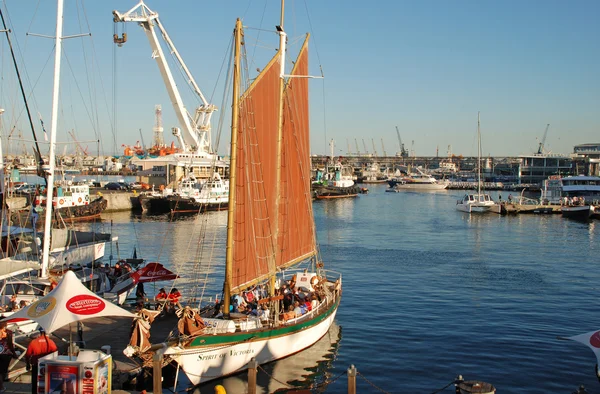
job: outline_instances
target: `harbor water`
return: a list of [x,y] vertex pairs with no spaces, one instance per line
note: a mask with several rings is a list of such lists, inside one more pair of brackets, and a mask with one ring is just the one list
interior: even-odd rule
[[[600,315],[596,303],[600,281],[598,262],[599,221],[581,222],[564,219],[559,215],[520,215],[510,216],[465,214],[457,211],[454,206],[464,191],[384,193],[386,186],[370,186],[369,194],[350,199],[316,201],[313,205],[321,254],[327,268],[343,273],[343,296],[333,329],[312,348],[283,360],[260,367],[258,374],[259,392],[269,393],[294,387],[299,389],[313,387],[312,392],[347,393],[346,371],[351,364],[357,366],[357,392],[431,393],[444,387],[460,374],[466,379],[491,382],[500,393],[571,393],[583,383],[589,393],[600,392],[600,384],[594,373],[596,360],[592,351],[580,343],[556,339],[600,329]],[[128,257],[136,246],[138,255],[151,261],[158,261],[175,270],[184,278],[176,285],[186,296],[195,288],[205,289],[205,296],[215,296],[221,289],[221,279],[205,280],[213,273],[222,271],[227,213],[220,212],[170,221],[165,217],[142,216],[127,212],[104,214],[101,224],[79,224],[81,228],[111,231],[119,237],[119,244],[113,246],[113,259]],[[245,391],[246,373],[197,388],[195,392],[212,393],[214,384],[223,384],[229,394]],[[192,276],[194,261],[206,259],[210,252],[220,262]],[[211,237],[214,249],[201,252],[194,247],[201,237]],[[157,289],[148,286],[145,291],[151,295]],[[453,386],[442,392],[454,392]]]

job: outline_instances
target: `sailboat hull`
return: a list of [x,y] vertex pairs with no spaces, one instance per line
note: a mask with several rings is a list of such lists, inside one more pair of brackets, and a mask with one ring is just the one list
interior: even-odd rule
[[[186,348],[177,347],[169,348],[165,353],[173,356],[192,384],[196,385],[215,379],[240,372],[247,369],[247,364],[254,358],[259,365],[287,357],[311,346],[326,334],[333,323],[339,304],[340,296],[336,301],[330,305],[327,311],[311,318],[300,318],[296,324],[243,333],[238,332],[226,335],[209,336],[204,339],[200,338],[200,342],[204,341],[212,343],[204,346],[193,346]],[[225,342],[220,339],[226,337]]]

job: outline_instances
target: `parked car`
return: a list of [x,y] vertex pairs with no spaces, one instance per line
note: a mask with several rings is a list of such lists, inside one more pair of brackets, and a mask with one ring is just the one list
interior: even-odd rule
[[34,193],[36,190],[37,186],[32,184],[23,183],[23,184],[18,185],[14,188],[14,192],[20,194],[25,194]]
[[107,183],[104,187],[104,189],[109,190],[127,190],[128,188],[126,184],[122,183],[114,182],[109,182],[111,183]]

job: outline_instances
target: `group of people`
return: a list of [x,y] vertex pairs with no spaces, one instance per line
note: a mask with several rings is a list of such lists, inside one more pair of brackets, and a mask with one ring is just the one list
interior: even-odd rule
[[281,303],[281,307],[283,312],[280,317],[284,322],[301,316],[317,308],[320,301],[320,297],[318,292],[307,292],[301,291],[296,287],[294,282],[290,280],[289,286],[285,284],[281,286],[280,293],[283,297]]
[[17,295],[13,294],[10,298],[9,303],[6,305],[0,305],[0,312],[18,311],[20,309],[28,305],[27,301],[23,300],[18,301]]
[[[282,312],[279,317],[282,321],[290,320],[301,316],[317,308],[320,302],[320,296],[318,291],[311,292],[298,289],[295,285],[295,280],[286,281],[277,291],[276,294],[280,299],[279,310]],[[268,290],[266,286],[256,286],[248,291],[233,295],[230,304],[230,313],[240,313],[260,318],[263,322],[269,320],[270,312],[267,304],[260,301],[268,296]]]
[[161,306],[163,307],[166,313],[171,313],[175,311],[175,307],[181,309],[182,307],[180,303],[181,294],[177,288],[172,288],[168,294],[164,288],[160,288],[159,291],[155,297],[155,301]]

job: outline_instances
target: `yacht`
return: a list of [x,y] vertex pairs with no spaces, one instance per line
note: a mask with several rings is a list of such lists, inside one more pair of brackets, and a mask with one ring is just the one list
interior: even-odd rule
[[405,176],[396,177],[393,179],[387,181],[391,188],[386,191],[416,190],[442,190],[448,188],[449,182],[446,180],[441,181],[424,172],[418,168],[416,168],[417,172],[409,174]]
[[460,211],[470,213],[479,213],[496,211],[497,206],[490,196],[490,195],[482,191],[481,168],[481,145],[480,122],[479,112],[478,115],[478,124],[477,128],[478,140],[478,151],[477,174],[477,193],[466,194],[462,199],[457,201],[456,208]]

